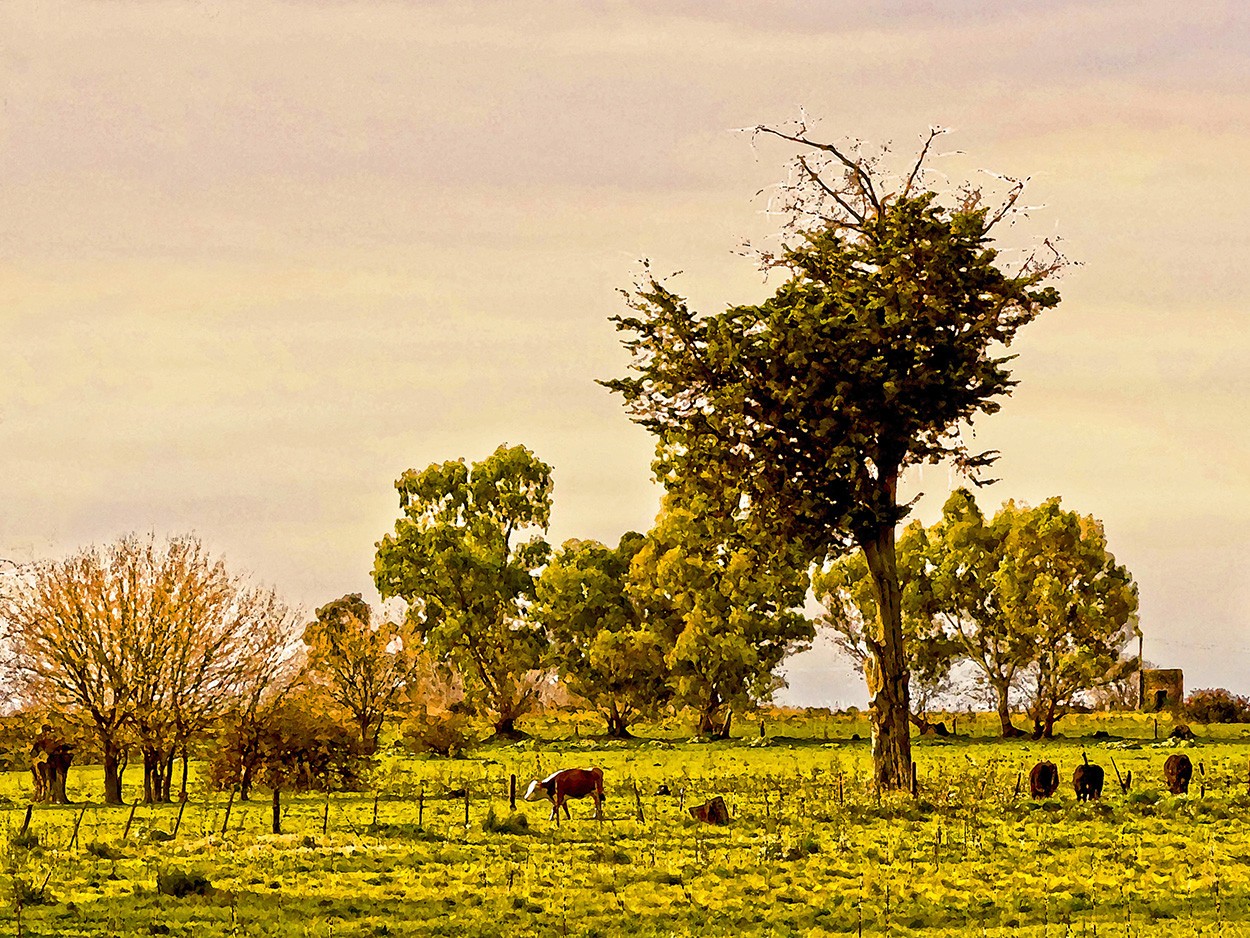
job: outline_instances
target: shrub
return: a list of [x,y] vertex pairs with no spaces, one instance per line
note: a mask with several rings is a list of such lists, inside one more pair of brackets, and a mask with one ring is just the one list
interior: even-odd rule
[[470,718],[458,709],[439,712],[430,712],[424,708],[419,708],[403,722],[402,733],[405,745],[414,752],[435,754],[446,757],[458,757],[473,745],[474,740],[470,733]]
[[90,854],[100,859],[115,860],[119,859],[123,856],[123,852],[117,847],[107,842],[101,841],[91,841],[86,846],[86,851]]
[[529,833],[529,821],[524,813],[516,813],[501,817],[496,814],[494,806],[492,805],[482,823],[483,831],[489,833],[524,834]]
[[1250,723],[1250,698],[1234,694],[1224,688],[1194,690],[1185,700],[1185,711],[1189,720],[1200,724],[1221,723]]
[[160,894],[181,898],[191,895],[205,896],[210,894],[212,886],[209,880],[200,872],[185,870],[166,870],[157,873],[157,889]]

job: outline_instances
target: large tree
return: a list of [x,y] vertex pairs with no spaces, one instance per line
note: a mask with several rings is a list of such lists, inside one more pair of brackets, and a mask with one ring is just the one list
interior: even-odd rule
[[794,547],[779,543],[731,517],[710,511],[706,503],[683,504],[670,497],[631,566],[631,594],[647,610],[650,620],[665,627],[666,660],[678,701],[696,710],[700,734],[722,738],[729,736],[734,712],[765,699],[785,683],[775,672],[786,655],[806,648],[815,630],[802,611],[808,586],[807,565]]
[[[949,633],[933,590],[931,550],[928,534],[921,522],[913,521],[906,527],[897,544],[903,626],[908,659],[911,720],[923,733],[935,729],[926,716],[929,707],[952,688],[951,671],[961,649]],[[861,674],[872,658],[868,637],[879,617],[874,586],[863,552],[857,550],[841,556],[814,573],[812,590],[827,612],[816,623],[828,629],[834,644],[849,657]]]
[[374,571],[375,584],[383,598],[398,597],[407,600],[409,624],[429,648],[464,676],[467,697],[486,706],[493,714],[497,735],[515,735],[515,721],[535,704],[545,642],[541,629],[527,615],[537,573],[548,559],[550,548],[540,535],[548,527],[551,508],[551,469],[523,446],[500,446],[490,457],[468,466],[462,459],[405,472],[396,483],[402,513],[393,531],[378,543]]
[[778,208],[789,216],[783,247],[763,261],[788,273],[786,280],[767,300],[708,315],[694,312],[680,295],[649,274],[630,296],[633,314],[614,318],[632,354],[635,375],[606,383],[622,394],[635,420],[659,436],[657,474],[671,489],[700,491],[718,498],[721,512],[745,514],[773,535],[797,543],[817,562],[856,546],[862,549],[873,584],[879,617],[867,639],[872,654],[865,669],[870,698],[875,779],[882,789],[905,788],[911,777],[908,676],[894,530],[909,508],[898,500],[899,477],[912,465],[948,460],[972,472],[993,458],[969,451],[959,430],[978,414],[995,412],[1012,385],[1004,349],[1020,328],[1060,298],[1041,283],[1057,268],[1057,258],[1028,256],[1010,272],[990,245],[992,231],[1016,206],[1021,186],[1014,184],[995,208],[983,203],[979,189],[966,188],[942,195],[926,188],[925,164],[933,133],[908,171],[894,178],[857,147],[817,142],[800,126],[796,131],[757,128],[801,148]]
[[330,696],[351,715],[359,734],[361,751],[367,756],[374,755],[387,714],[396,707],[401,697],[418,675],[421,665],[418,653],[420,645],[409,629],[384,619],[375,623],[370,605],[358,593],[346,595],[317,609],[315,620],[306,627],[303,639],[309,650],[309,665],[313,674],[324,679]]
[[600,711],[605,716],[609,737],[628,738],[630,721],[652,713],[669,697],[668,668],[665,661],[667,629],[630,590],[630,564],[646,542],[645,536],[629,531],[614,550],[596,541],[572,540],[565,543],[548,564],[538,582],[534,618],[543,624],[550,640],[549,659],[568,688]]

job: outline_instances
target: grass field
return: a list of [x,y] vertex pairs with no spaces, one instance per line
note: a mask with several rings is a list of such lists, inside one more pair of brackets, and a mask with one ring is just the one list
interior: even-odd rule
[[[514,745],[484,747],[458,760],[386,756],[374,774],[375,793],[286,798],[280,836],[271,834],[269,797],[234,805],[223,835],[227,796],[195,786],[172,840],[180,805],[111,809],[95,804],[35,809],[27,838],[15,838],[25,814],[30,781],[19,773],[0,777],[0,836],[4,855],[0,935],[372,936],[391,935],[1128,935],[1250,934],[1250,739],[1240,727],[1197,728],[1202,738],[1185,752],[1202,767],[1187,797],[1164,791],[1161,766],[1172,749],[1154,743],[1154,725],[1141,716],[1071,718],[1060,728],[1070,736],[1045,743],[992,740],[990,721],[959,717],[959,738],[915,740],[920,796],[878,796],[868,785],[867,725],[847,717],[770,717],[763,742],[754,723],[740,727],[748,736],[718,743],[691,742],[678,726],[642,728],[645,738],[626,744],[593,738],[593,721],[537,723],[534,738]],[[572,802],[573,820],[556,827],[543,804],[518,803],[518,815],[509,817],[508,786],[565,766],[602,765],[608,793],[605,822],[594,822],[589,802]],[[1108,771],[1103,801],[1077,804],[1068,781],[1083,752]],[[1028,799],[1027,770],[1041,757],[1057,762],[1065,782],[1057,798],[1038,803]],[[726,799],[733,821],[721,829],[692,822],[684,808],[718,794]],[[99,799],[100,775],[91,768],[71,770],[71,798]],[[1112,762],[1134,779],[1127,795],[1118,786]]]

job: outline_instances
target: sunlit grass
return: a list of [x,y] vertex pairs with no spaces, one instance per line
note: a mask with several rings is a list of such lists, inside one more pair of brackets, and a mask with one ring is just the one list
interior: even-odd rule
[[[227,796],[207,791],[196,777],[174,840],[178,804],[107,808],[97,804],[35,809],[25,847],[12,843],[25,815],[30,780],[17,772],[0,778],[0,835],[5,863],[0,882],[0,933],[35,935],[153,935],[222,936],[820,934],[921,935],[1250,934],[1250,743],[1240,727],[1198,728],[1205,738],[1187,751],[1198,769],[1188,797],[1164,792],[1161,765],[1171,749],[1154,747],[1152,720],[1135,715],[1073,718],[1060,729],[1069,734],[1104,731],[1113,737],[1002,742],[964,732],[992,732],[993,720],[960,715],[957,740],[916,740],[920,796],[878,795],[868,783],[867,723],[838,717],[769,714],[762,745],[757,722],[744,723],[730,742],[694,743],[681,725],[639,728],[648,737],[626,744],[598,739],[594,719],[565,717],[531,725],[540,739],[480,748],[470,758],[444,761],[387,754],[374,773],[375,793],[290,796],[283,802],[283,835],[271,835],[268,796],[233,806],[223,835]],[[544,804],[517,803],[518,823],[508,805],[509,776],[525,782],[560,767],[593,764],[605,768],[607,821],[595,823],[589,802],[572,802],[573,821],[554,825]],[[1069,778],[1083,751],[1108,771],[1103,801],[1077,805]],[[1043,756],[1059,764],[1065,783],[1055,798],[1038,804],[1027,797],[1027,769]],[[684,809],[719,793],[734,819],[724,829],[697,825]],[[97,802],[101,786],[98,770],[72,769],[70,797]],[[1132,771],[1133,788],[1121,793],[1111,761],[1123,776]]]

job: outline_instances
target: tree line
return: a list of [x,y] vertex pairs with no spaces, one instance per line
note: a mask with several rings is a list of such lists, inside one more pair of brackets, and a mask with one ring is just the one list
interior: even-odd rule
[[[978,667],[1001,712],[1027,684],[1035,732],[1046,736],[1077,694],[1126,668],[1119,650],[1134,627],[1135,589],[1107,552],[1096,523],[1047,503],[1032,512],[1008,507],[987,523],[963,493],[936,529],[900,528],[912,506],[899,500],[899,480],[912,466],[944,462],[975,480],[997,455],[968,448],[972,420],[996,412],[1013,387],[1008,349],[1020,329],[1060,301],[1050,281],[1066,263],[1050,241],[1005,260],[993,240],[1001,227],[1022,217],[1023,181],[1007,177],[932,188],[935,129],[900,171],[891,171],[889,149],[823,142],[800,125],[755,128],[754,135],[796,147],[787,182],[773,189],[770,210],[784,219],[778,242],[757,252],[761,268],[784,279],[767,299],[704,314],[647,267],[615,321],[631,359],[629,375],[602,382],[656,438],[655,476],[667,492],[654,529],[609,545],[571,541],[556,551],[543,539],[551,512],[551,469],[523,447],[502,447],[481,463],[446,462],[408,471],[397,482],[400,516],[377,550],[373,577],[380,595],[407,603],[402,623],[371,622],[357,597],[324,606],[308,632],[311,670],[355,722],[356,735],[368,751],[387,706],[350,657],[359,649],[376,664],[423,649],[462,682],[466,708],[488,712],[498,735],[512,735],[552,669],[605,716],[612,734],[625,735],[632,720],[666,704],[693,707],[703,733],[727,735],[734,710],[771,692],[780,660],[811,641],[815,627],[802,612],[809,587],[830,598],[829,622],[861,664],[870,695],[875,783],[885,791],[910,785],[913,686],[925,696],[958,659]],[[188,542],[141,563],[85,550],[10,604],[21,670],[39,687],[87,712],[104,752],[108,794],[116,797],[116,736],[125,730],[139,740],[150,797],[167,797],[175,753],[186,759],[187,739],[233,701],[266,700],[267,681],[294,662],[291,613],[270,594],[243,589],[221,571],[204,582],[212,601],[187,601],[174,555],[199,549]],[[406,665],[396,665],[384,686],[403,685]],[[167,614],[178,596],[198,611]]]

